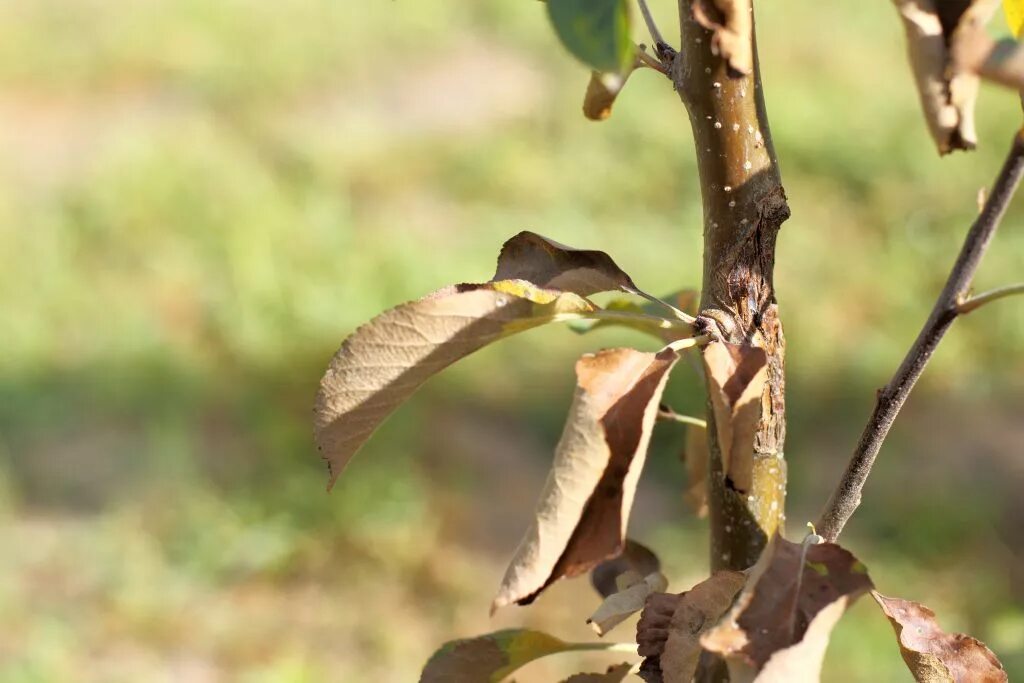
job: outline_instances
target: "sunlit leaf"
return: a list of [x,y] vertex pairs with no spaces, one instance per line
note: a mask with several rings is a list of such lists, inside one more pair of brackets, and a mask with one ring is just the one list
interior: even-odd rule
[[595,70],[603,72],[621,72],[627,69],[632,62],[634,49],[630,34],[630,16],[628,0],[547,0],[549,17],[557,35],[570,53]]
[[378,316],[351,335],[336,354],[321,382],[316,404],[316,438],[318,446],[330,469],[332,484],[354,454],[389,415],[428,379],[456,361],[499,339],[549,322],[559,314],[584,313],[595,310],[594,306],[576,294],[540,289],[522,281],[507,281],[480,285],[461,285],[442,289],[422,299],[399,306]]
[[1006,683],[1009,677],[998,660],[985,644],[967,635],[946,633],[937,623],[934,612],[920,603],[884,596],[873,590],[872,595],[889,620],[898,638],[901,655],[918,683]]
[[[639,292],[628,275],[604,252],[566,247],[534,233],[523,232],[506,242],[499,256],[496,277],[489,283],[451,286],[377,316],[345,340],[322,379],[316,403],[315,420],[317,444],[331,471],[331,484],[375,429],[429,378],[460,359],[499,339],[549,322],[584,317],[600,317],[601,310],[584,297],[594,293],[611,290]],[[689,323],[650,316],[622,315],[633,325],[683,329],[688,335]]]
[[725,657],[732,680],[751,680],[760,683],[787,683],[791,681],[817,681],[831,630],[849,604],[873,587],[862,562],[836,544],[803,545],[790,542],[776,535],[768,545],[755,566],[750,570],[747,582],[732,608],[715,627],[700,637],[703,648]]

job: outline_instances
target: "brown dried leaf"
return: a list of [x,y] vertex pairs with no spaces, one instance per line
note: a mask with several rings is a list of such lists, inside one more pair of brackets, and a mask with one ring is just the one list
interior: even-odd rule
[[611,114],[612,108],[617,97],[625,85],[632,71],[621,73],[605,73],[593,71],[584,96],[583,109],[584,114],[589,120],[600,121],[607,119]]
[[707,439],[707,430],[698,426],[688,425],[684,453],[684,462],[687,474],[687,483],[684,492],[684,500],[699,518],[704,518],[708,513],[707,490],[707,477],[710,456]]
[[725,60],[732,71],[745,75],[751,74],[753,67],[753,20],[751,0],[696,0],[693,4],[694,17],[701,26],[713,32],[711,46],[713,53],[720,56]]
[[704,366],[710,393],[719,448],[722,455],[723,470],[737,491],[747,493],[752,486],[754,440],[761,414],[761,402],[767,376],[767,355],[758,347],[719,343],[708,344],[703,351]]
[[627,571],[619,576],[617,580],[618,591],[608,596],[587,621],[599,636],[603,636],[616,626],[638,611],[642,610],[649,595],[656,592],[664,592],[667,588],[668,582],[665,576],[659,572],[651,573],[645,577],[632,571]]
[[701,653],[701,636],[712,628],[732,604],[735,597],[746,581],[746,575],[740,572],[725,570],[716,573],[687,592],[683,594],[670,620],[663,651],[660,656],[660,667],[665,683],[689,683],[696,672]]
[[605,674],[590,673],[579,673],[569,677],[562,683],[619,683],[627,677],[632,669],[632,665],[628,663],[623,663],[618,665],[610,666]]
[[563,434],[557,447],[554,462],[531,525],[512,560],[493,603],[492,610],[511,603],[528,604],[548,585],[562,576],[574,577],[590,570],[600,562],[621,553],[625,540],[625,531],[659,403],[669,373],[679,356],[669,348],[656,354],[627,349],[611,349],[581,358],[576,364],[577,388]]
[[817,681],[831,629],[848,605],[873,586],[864,566],[849,552],[835,544],[809,545],[803,562],[803,545],[789,542],[776,534],[751,570],[747,583],[729,614],[700,639],[704,649],[724,655],[734,677],[740,680],[755,680],[761,683],[798,680]]
[[636,292],[637,288],[630,277],[621,269],[607,253],[595,250],[585,250],[569,247],[532,232],[524,231],[505,242],[499,255],[497,269],[492,281],[511,280],[524,280],[544,288],[552,288],[573,292],[581,296],[588,296],[598,292],[619,290],[629,292]]
[[549,322],[555,314],[591,312],[594,306],[577,294],[536,287],[519,279],[478,285],[459,285],[442,289],[422,299],[399,306],[378,316],[358,329],[344,341],[321,381],[315,409],[315,434],[318,447],[329,466],[331,487],[347,463],[380,424],[428,379],[456,361],[498,339]]
[[883,596],[876,591],[872,591],[872,595],[891,623],[897,636],[901,655],[918,683],[1007,683],[1007,674],[993,652],[981,642],[964,634],[948,634],[940,628],[932,610],[916,602]]
[[619,590],[617,580],[620,575],[631,571],[642,577],[660,571],[660,560],[654,552],[645,546],[627,537],[623,550],[618,556],[602,562],[591,571],[591,581],[593,588],[605,599]]
[[955,2],[943,2],[936,0],[893,0],[902,19],[907,41],[908,54],[928,128],[941,155],[957,149],[969,150],[976,146],[977,139],[974,121],[974,110],[978,87],[978,77],[972,73],[954,67],[952,56],[955,35],[960,28],[971,33],[985,24],[998,6],[998,0],[959,0]]

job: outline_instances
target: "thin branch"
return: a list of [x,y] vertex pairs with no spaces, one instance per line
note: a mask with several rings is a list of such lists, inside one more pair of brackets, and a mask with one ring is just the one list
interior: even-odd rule
[[1006,297],[1014,295],[1024,295],[1024,282],[1012,285],[1003,287],[988,291],[978,295],[973,296],[964,300],[958,304],[957,309],[958,314],[964,315],[990,302]]
[[875,408],[843,476],[825,508],[818,523],[821,535],[829,542],[835,542],[849,519],[860,504],[862,491],[878,453],[897,415],[945,333],[961,311],[960,306],[967,295],[974,275],[1024,173],[1024,129],[1015,136],[1007,157],[982,211],[970,229],[948,279],[927,321],[893,378],[878,394]]

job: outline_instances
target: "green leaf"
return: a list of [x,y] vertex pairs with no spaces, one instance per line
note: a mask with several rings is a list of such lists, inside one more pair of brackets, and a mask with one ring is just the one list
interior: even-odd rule
[[627,69],[633,58],[633,46],[630,35],[630,18],[627,0],[547,0],[549,17],[556,33],[569,52],[593,69],[604,72],[619,72]]

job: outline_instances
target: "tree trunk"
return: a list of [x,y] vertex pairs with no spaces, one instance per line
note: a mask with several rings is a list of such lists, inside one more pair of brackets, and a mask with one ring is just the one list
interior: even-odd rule
[[724,58],[713,53],[712,32],[696,21],[692,8],[696,3],[714,18],[715,9],[711,0],[679,0],[682,46],[673,64],[673,81],[688,112],[695,142],[704,210],[704,249],[700,323],[711,334],[729,343],[754,345],[764,349],[768,358],[768,379],[762,399],[762,411],[754,446],[753,486],[750,491],[738,491],[724,474],[713,413],[708,409],[708,441],[711,453],[709,491],[712,569],[745,569],[756,561],[767,541],[783,524],[787,465],[782,457],[785,432],[784,372],[784,338],[773,286],[773,269],[777,233],[789,214],[770,134],[760,80],[755,40],[751,31],[755,67],[749,76],[731,72]]

